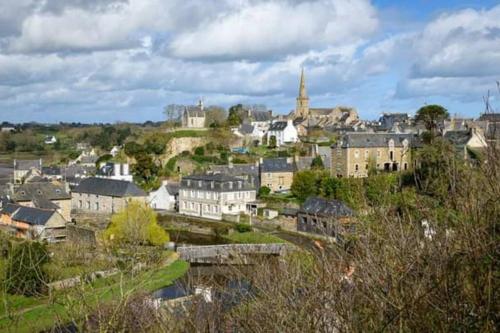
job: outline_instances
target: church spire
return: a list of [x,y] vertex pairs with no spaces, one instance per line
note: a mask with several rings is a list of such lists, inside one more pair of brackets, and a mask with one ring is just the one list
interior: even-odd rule
[[305,84],[305,78],[304,69],[302,68],[300,80],[299,90],[299,94],[296,100],[295,118],[301,118],[305,119],[308,117],[309,113],[309,98],[308,98],[306,89]]
[[307,98],[307,93],[305,85],[305,78],[304,69],[302,68],[300,81],[299,92],[299,98]]

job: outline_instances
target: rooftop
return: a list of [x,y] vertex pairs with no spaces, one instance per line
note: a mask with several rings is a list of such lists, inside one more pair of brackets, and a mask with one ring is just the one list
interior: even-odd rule
[[352,216],[354,215],[354,211],[342,202],[338,200],[319,198],[321,197],[309,197],[304,203],[301,208],[300,211],[307,214],[314,215],[318,215],[338,217]]
[[131,182],[120,180],[102,178],[91,177],[82,180],[78,186],[72,192],[79,193],[85,193],[92,194],[115,197],[137,197],[146,196],[147,194],[135,184]]

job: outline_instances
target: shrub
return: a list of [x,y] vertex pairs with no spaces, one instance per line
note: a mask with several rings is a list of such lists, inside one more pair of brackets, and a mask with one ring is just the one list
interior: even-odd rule
[[251,226],[248,224],[243,223],[239,223],[235,225],[235,231],[236,229],[239,233],[250,232],[253,230],[252,226]]
[[29,296],[36,296],[43,293],[48,278],[43,266],[49,259],[46,245],[39,242],[32,242],[26,241],[14,246],[11,254],[8,259],[5,280],[5,285],[7,293]]
[[258,191],[258,195],[259,197],[264,196],[266,196],[270,194],[271,193],[271,189],[269,187],[265,186],[261,186]]
[[205,149],[202,147],[197,147],[196,149],[195,147],[194,154],[198,156],[203,156],[205,153]]

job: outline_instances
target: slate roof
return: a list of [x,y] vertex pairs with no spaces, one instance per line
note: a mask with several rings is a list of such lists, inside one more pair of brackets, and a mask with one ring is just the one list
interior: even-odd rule
[[[181,181],[180,188],[183,189],[200,189],[209,191],[224,192],[236,191],[245,190],[254,190],[255,186],[248,182],[243,179],[235,177],[222,174],[212,174],[210,175],[194,175],[183,177]],[[241,183],[241,187],[237,186]],[[232,183],[232,186],[229,184]]]
[[289,162],[287,158],[272,158],[270,159],[265,159],[262,161],[261,168],[261,172],[294,172],[295,170],[295,166],[293,162]]
[[203,109],[198,106],[187,106],[186,108],[185,106],[185,111],[189,117],[205,117],[205,113]]
[[264,111],[252,110],[250,116],[253,121],[260,122],[270,121],[272,118],[272,116],[270,112]]
[[91,177],[82,180],[79,184],[72,192],[79,193],[84,193],[107,196],[116,197],[136,197],[147,196],[147,194],[135,184],[131,182],[120,180],[102,178]]
[[411,134],[382,133],[363,133],[357,132],[355,133],[348,133],[344,135],[338,143],[334,144],[335,147],[339,145],[343,148],[354,148],[377,147],[387,147],[389,143],[389,140],[394,139],[394,147],[403,147],[403,143],[405,139],[408,141],[409,146],[411,146],[418,143],[418,139],[415,135]]
[[24,222],[33,225],[45,225],[56,212],[53,210],[49,210],[29,207],[13,204],[8,204],[2,209],[2,213],[8,215],[15,221]]
[[304,203],[301,208],[299,212],[311,215],[315,215],[339,217],[352,216],[354,215],[354,211],[342,202],[338,200],[328,200],[323,198],[317,197],[309,197]]
[[50,166],[48,167],[42,167],[42,173],[43,175],[54,176],[60,176],[62,173],[61,167],[55,166]]
[[12,198],[15,201],[32,201],[38,198],[43,198],[47,200],[62,200],[71,199],[70,194],[66,192],[65,188],[61,183],[61,185],[48,182],[35,182],[31,183],[26,183],[19,186],[15,189]]
[[315,157],[299,157],[299,158],[296,163],[297,170],[301,171],[304,170],[309,170],[311,167],[312,162],[314,158]]
[[179,191],[180,185],[179,183],[170,183],[170,182],[165,186],[167,190],[167,192],[171,195],[178,195]]
[[243,124],[240,125],[239,132],[243,134],[252,134],[254,129],[254,126],[252,125],[243,123]]
[[30,170],[31,168],[35,168],[41,170],[42,168],[42,161],[40,160],[15,160],[14,163],[14,169],[17,170]]
[[500,122],[500,113],[483,113],[479,118],[479,120],[484,121],[496,122]]
[[272,123],[269,129],[269,131],[280,131],[284,130],[287,126],[287,122],[285,121],[277,121]]
[[210,167],[210,172],[214,174],[218,173],[227,175],[239,178],[244,178],[248,181],[253,183],[256,188],[260,187],[259,178],[259,166],[255,164],[249,163],[247,164],[220,165],[214,165]]
[[471,135],[469,131],[448,131],[444,133],[444,138],[450,141],[453,145],[458,146],[465,146],[470,139]]

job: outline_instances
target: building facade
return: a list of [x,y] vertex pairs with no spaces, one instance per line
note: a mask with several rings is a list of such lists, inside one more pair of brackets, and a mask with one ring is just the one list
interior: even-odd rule
[[205,114],[204,107],[201,99],[198,106],[189,106],[185,107],[182,117],[182,127],[189,128],[204,128],[206,119]]
[[127,181],[102,178],[91,177],[82,180],[79,184],[73,191],[71,195],[72,199],[72,210],[76,212],[107,214],[112,214],[123,210],[131,200],[147,202],[147,194],[135,184]]
[[164,181],[161,187],[155,191],[149,192],[148,202],[151,208],[161,210],[173,211],[177,211],[178,209],[179,183],[170,182]]
[[297,230],[303,232],[312,233],[335,238],[339,241],[343,240],[346,234],[354,232],[354,211],[342,202],[337,200],[329,200],[317,197],[310,197],[303,204],[297,214]]
[[260,186],[265,186],[271,189],[272,192],[286,192],[290,190],[293,182],[293,177],[296,170],[296,166],[293,158],[272,158],[268,159],[263,159],[260,164]]
[[36,173],[41,175],[42,171],[42,159],[37,160],[14,160],[13,165],[14,163],[14,171],[13,178],[15,184],[19,184],[24,182],[25,177],[30,173]]
[[179,212],[184,215],[200,217],[217,220],[222,220],[225,215],[238,215],[246,211],[246,204],[256,200],[256,190],[254,185],[240,178],[219,174],[212,175],[188,176],[183,178],[180,184],[179,193]]
[[271,140],[271,136],[276,138],[276,145],[279,146],[289,143],[295,143],[299,141],[298,132],[294,125],[292,120],[290,119],[287,121],[276,121],[271,124],[267,133],[268,144]]
[[416,147],[417,136],[410,134],[374,133],[346,133],[338,142],[332,146],[331,163],[331,175],[339,177],[367,177],[370,168],[376,168],[377,170],[392,171],[408,170],[412,168],[411,150]]

